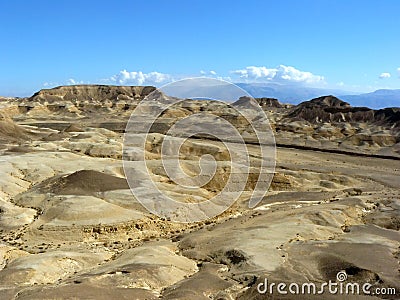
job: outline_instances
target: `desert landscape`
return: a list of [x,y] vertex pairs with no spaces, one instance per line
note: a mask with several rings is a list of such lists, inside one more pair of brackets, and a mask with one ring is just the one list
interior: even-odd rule
[[[395,288],[396,295],[322,295],[324,299],[397,299],[400,292],[400,108],[371,109],[364,107],[355,107],[333,96],[323,96],[295,105],[281,103],[278,99],[242,97],[227,104],[208,100],[186,99],[163,112],[145,137],[144,155],[148,161],[147,169],[159,189],[182,202],[206,201],[220,192],[230,174],[231,155],[221,142],[206,135],[187,138],[179,151],[182,169],[193,176],[199,173],[198,161],[204,154],[212,155],[218,163],[215,175],[200,188],[193,190],[175,183],[161,164],[162,145],[173,122],[199,112],[205,112],[226,119],[243,134],[253,169],[257,171],[260,164],[260,153],[246,122],[231,107],[261,107],[268,117],[276,145],[276,164],[270,176],[271,185],[255,208],[249,208],[248,202],[258,176],[248,178],[237,173],[237,185],[244,187],[239,199],[221,214],[195,222],[177,222],[152,214],[133,196],[126,178],[123,159],[136,160],[124,147],[124,136],[129,118],[140,102],[150,95],[154,107],[160,106],[169,96],[149,86],[71,85],[41,90],[27,98],[0,97],[0,299],[322,299],[320,295],[260,294],[257,288],[267,277],[269,282],[321,283],[336,280],[337,273],[346,272],[348,282],[369,283],[374,288]],[[137,178],[142,194],[153,192]]]

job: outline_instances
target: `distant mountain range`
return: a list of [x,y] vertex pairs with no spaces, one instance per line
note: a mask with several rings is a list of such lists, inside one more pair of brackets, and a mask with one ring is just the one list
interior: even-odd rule
[[274,83],[234,83],[238,86],[246,91],[252,96],[256,98],[264,97],[277,98],[281,102],[295,104],[325,95],[343,95],[344,93],[349,94],[341,90],[314,88],[306,87],[299,85],[278,84]]
[[386,90],[378,90],[374,92],[361,94],[350,94],[347,91],[331,89],[313,88],[296,85],[283,85],[271,83],[272,84],[254,83],[235,83],[240,87],[246,91],[252,96],[256,98],[267,97],[280,99],[279,100],[284,103],[298,104],[300,103],[315,98],[326,95],[332,95],[350,103],[353,106],[369,107],[371,108],[378,109],[388,107],[400,107],[400,89]]
[[342,95],[338,97],[343,100],[348,102],[354,106],[364,106],[372,108],[396,107],[400,107],[400,89],[391,90],[385,89],[381,89],[373,92],[357,95]]

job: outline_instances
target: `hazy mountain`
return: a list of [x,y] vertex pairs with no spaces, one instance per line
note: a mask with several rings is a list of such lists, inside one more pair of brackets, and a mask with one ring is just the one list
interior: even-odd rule
[[391,90],[387,89],[381,89],[373,92],[357,95],[346,95],[338,96],[342,99],[350,103],[354,106],[366,106],[372,108],[395,107],[400,107],[400,89]]
[[287,103],[295,104],[325,95],[337,95],[350,94],[346,91],[330,89],[314,88],[306,87],[298,85],[285,85],[273,83],[237,83],[238,86],[245,90],[255,98],[267,97],[279,99],[280,102]]
[[400,89],[392,90],[380,90],[370,93],[361,94],[353,93],[341,90],[313,88],[296,85],[283,85],[271,83],[267,84],[263,83],[238,83],[237,85],[245,90],[255,98],[266,97],[277,98],[280,102],[296,104],[315,98],[326,95],[333,95],[339,97],[339,98],[348,102],[353,106],[369,107],[376,109],[388,107],[400,107]]

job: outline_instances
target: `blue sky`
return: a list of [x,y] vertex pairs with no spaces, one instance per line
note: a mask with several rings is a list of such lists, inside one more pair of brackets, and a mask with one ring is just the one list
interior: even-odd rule
[[89,1],[55,1],[45,0],[27,1],[0,1],[0,95],[26,96],[42,88],[77,83],[130,84],[162,84],[169,81],[186,77],[203,75],[223,78],[235,82],[277,82],[364,92],[382,88],[400,88],[400,1],[394,0],[372,1],[324,1],[255,1],[251,0],[241,1],[176,1]]

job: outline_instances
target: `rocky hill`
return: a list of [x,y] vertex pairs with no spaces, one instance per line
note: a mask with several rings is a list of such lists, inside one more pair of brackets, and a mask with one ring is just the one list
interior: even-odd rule
[[254,98],[263,109],[270,108],[281,108],[285,107],[285,105],[279,102],[279,100],[275,98],[271,98],[264,97],[260,98]]
[[41,103],[45,102],[50,103],[62,100],[75,102],[76,101],[89,101],[102,102],[124,100],[136,100],[141,99],[155,90],[157,88],[150,86],[121,86],[99,85],[75,85],[71,86],[61,86],[54,88],[41,90],[28,99],[31,101]]
[[325,96],[317,98],[299,104],[285,117],[294,120],[305,120],[311,123],[317,123],[332,122],[336,123],[343,122],[362,122],[380,125],[390,128],[400,128],[400,108],[390,108],[375,110],[365,107],[353,107],[348,103],[341,100],[333,96]]

